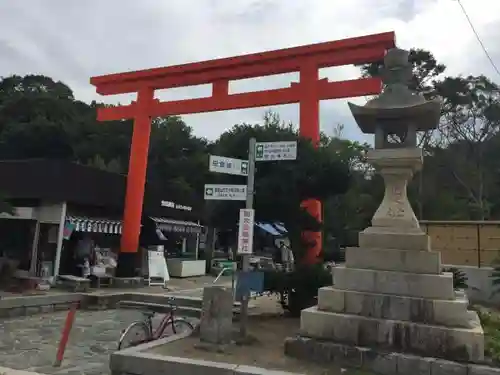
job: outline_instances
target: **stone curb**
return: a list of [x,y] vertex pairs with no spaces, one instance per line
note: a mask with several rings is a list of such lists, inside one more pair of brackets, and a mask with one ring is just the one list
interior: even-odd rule
[[[88,310],[98,310],[115,309],[120,301],[126,300],[139,301],[159,300],[166,295],[127,292],[118,292],[106,294],[76,293],[68,293],[41,295],[13,297],[4,298],[0,299],[0,318],[10,318],[15,317],[30,316],[38,314],[69,310],[73,303],[78,302],[81,309]],[[196,301],[194,296],[185,300],[182,296],[183,300],[191,301],[191,304]],[[182,311],[183,306],[179,306],[179,311]],[[190,315],[200,315],[196,312]]]
[[500,368],[482,365],[461,363],[435,358],[422,357],[410,354],[393,352],[384,353],[369,348],[357,347],[330,342],[317,340],[305,337],[298,336],[285,339],[285,354],[298,359],[317,362],[325,364],[334,363],[342,366],[370,371],[382,375],[500,375]]
[[147,353],[143,352],[187,337],[192,333],[186,332],[181,334],[167,337],[156,341],[125,349],[111,354],[110,359],[110,367],[112,375],[149,375],[172,374],[209,375],[307,375],[303,374],[271,370],[261,368],[228,363],[215,362]]
[[39,373],[30,371],[11,369],[13,368],[0,367],[0,374],[3,375],[44,375]]
[[0,299],[0,318],[6,318],[28,316],[56,311],[61,311],[68,310],[73,303],[77,302],[81,303],[84,298],[83,294],[75,293],[63,293],[65,294],[43,295],[12,297],[4,298]]

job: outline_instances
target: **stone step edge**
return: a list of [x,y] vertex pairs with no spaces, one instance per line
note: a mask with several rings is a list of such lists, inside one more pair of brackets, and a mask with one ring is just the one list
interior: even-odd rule
[[[469,328],[459,327],[448,327],[440,325],[408,321],[404,321],[395,319],[385,319],[362,316],[353,314],[332,312],[324,311],[318,309],[316,305],[302,310],[302,314],[316,314],[333,315],[342,317],[346,319],[352,319],[370,321],[378,321],[382,320],[388,322],[405,326],[411,325],[415,326],[428,327],[437,329],[442,330],[444,329],[457,331],[468,332],[480,328],[482,333],[482,326],[476,313],[471,311],[475,316],[476,321],[474,327]],[[307,336],[307,333],[303,332],[300,332],[301,335]]]
[[314,307],[302,311],[299,334],[306,336],[335,341],[344,344],[360,346],[378,347],[382,346],[389,350],[396,351],[416,352],[429,354],[444,358],[451,356],[457,359],[470,360],[484,360],[484,333],[476,313],[470,318],[476,321],[474,328],[455,328],[396,320],[382,319],[376,319],[355,315],[324,312],[318,310]]
[[[399,319],[403,321],[408,321],[426,324],[434,324],[452,328],[456,327],[465,328],[470,328],[470,315],[468,309],[469,302],[467,297],[463,294],[456,293],[456,299],[452,300],[438,299],[432,299],[409,296],[401,296],[388,294],[364,292],[355,291],[336,288],[335,286],[327,286],[319,289],[318,294],[318,304],[317,306],[319,311],[329,312],[369,317],[378,319],[399,320],[393,317],[368,315],[349,311],[345,311],[345,302],[346,294],[351,294],[358,295],[362,297],[367,296],[374,296],[374,298],[387,299],[402,300],[406,299],[420,303],[425,301],[432,304],[433,313],[430,320],[426,320],[425,316],[420,320],[410,320],[411,316],[407,319]],[[451,320],[449,314],[444,313],[440,314],[436,314],[435,308],[436,304],[451,305],[460,312]],[[323,300],[335,297],[336,292],[340,292],[344,294],[343,301],[338,305],[342,307],[342,310],[335,310]]]
[[347,247],[345,251],[345,265],[349,268],[371,269],[391,271],[397,271],[406,273],[429,274],[440,274],[442,271],[441,254],[435,251],[394,249],[375,247]]
[[[453,274],[450,272],[443,272],[440,274],[421,274],[393,271],[380,270],[357,268],[352,268],[344,266],[339,266],[334,268],[332,273],[333,277],[333,285],[340,289],[353,290],[361,292],[381,293],[397,295],[423,297],[431,299],[445,299],[452,300],[455,296],[453,288]],[[414,286],[412,291],[407,290],[406,293],[396,287],[395,290],[390,292],[377,285],[377,278],[374,276],[372,282],[359,282],[365,276],[370,274],[375,275],[382,274],[399,278],[401,282],[413,274],[421,280],[414,280],[411,284],[406,280],[408,285],[418,285],[418,289],[422,290],[417,293]],[[434,293],[436,289],[425,288],[431,284],[435,285],[438,281],[441,283],[439,293]],[[400,285],[400,283],[385,283],[384,287]],[[358,274],[355,283],[352,274],[348,275],[350,271]]]
[[414,274],[419,276],[436,277],[445,275],[445,276],[453,278],[453,272],[446,271],[442,271],[442,272],[438,274],[422,273],[408,272],[393,270],[388,270],[368,268],[364,268],[350,267],[345,264],[347,263],[343,263],[340,265],[335,266],[337,267],[333,267],[333,271],[340,269],[358,270],[363,271],[383,272],[397,274],[402,276],[410,274]]
[[363,291],[352,290],[339,288],[335,285],[327,286],[319,288],[328,290],[333,289],[339,290],[345,292],[350,292],[354,293],[374,295],[378,295],[386,297],[401,297],[411,299],[423,300],[432,301],[446,301],[452,303],[458,301],[465,302],[469,303],[469,300],[465,292],[461,290],[454,290],[455,295],[455,299],[447,300],[449,299],[438,299],[422,297],[412,296],[403,296],[395,294],[382,293],[378,292],[377,293],[373,292]]
[[500,375],[500,368],[489,366],[485,363],[463,363],[442,359],[418,356],[414,354],[397,352],[385,352],[370,348],[351,346],[324,340],[318,340],[304,336],[286,337],[284,345],[285,355],[301,360],[351,368],[364,370],[382,375],[413,375],[417,373],[423,375],[447,375],[451,374],[464,375]]

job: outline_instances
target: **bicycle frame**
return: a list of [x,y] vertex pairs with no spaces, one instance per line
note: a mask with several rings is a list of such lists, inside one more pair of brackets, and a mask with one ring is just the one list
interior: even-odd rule
[[169,324],[173,324],[174,319],[172,311],[171,313],[164,316],[155,332],[154,332],[152,336],[154,340],[160,339],[162,335]]
[[149,334],[150,340],[156,340],[160,338],[164,332],[167,327],[171,324],[173,325],[174,317],[173,308],[170,312],[163,317],[157,329],[155,330],[154,331],[153,326],[152,317],[150,316],[147,317],[147,323],[149,331]]

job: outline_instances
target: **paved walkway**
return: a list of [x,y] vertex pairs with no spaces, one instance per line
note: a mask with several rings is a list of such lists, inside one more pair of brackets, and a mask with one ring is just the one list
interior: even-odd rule
[[[57,368],[53,367],[61,332],[67,313],[62,312],[5,320],[0,323],[0,365],[5,367],[48,374],[87,375],[94,375],[109,374],[109,354],[116,350],[118,339],[122,330],[133,321],[141,318],[141,313],[133,310],[109,310],[105,311],[78,311],[61,367]],[[158,316],[155,320],[156,325],[162,317]]]
[[116,349],[118,337],[122,329],[134,320],[140,317],[140,313],[135,311],[110,310],[108,311],[78,311],[65,355],[65,360],[60,368],[51,367],[54,361],[61,332],[67,313],[61,312],[7,320],[0,323],[0,364],[5,367],[51,374],[109,374],[108,366],[109,354]]
[[[67,315],[66,311],[27,317],[22,317],[0,321],[0,366],[20,370],[31,371],[46,374],[71,375],[100,375],[109,374],[109,354],[116,350],[118,339],[122,330],[128,326],[131,322],[142,317],[140,312],[132,310],[109,310],[105,311],[78,311],[62,365],[58,368],[51,366],[54,362],[61,333]],[[201,296],[204,286],[212,285],[213,277],[208,276],[192,279],[173,279],[167,292],[161,287],[150,287],[122,290],[129,292],[172,294],[176,295]],[[217,285],[230,285],[230,278],[221,278]],[[119,292],[115,289],[101,289],[98,293],[110,293]],[[156,325],[162,317],[158,316],[155,320]]]
[[[68,312],[59,312],[28,317],[22,317],[0,321],[0,366],[20,370],[24,370],[47,374],[74,375],[98,375],[109,374],[109,354],[116,350],[118,339],[122,330],[128,326],[131,322],[142,317],[140,312],[132,310],[109,310],[105,311],[78,311],[62,365],[58,369],[53,366],[62,329]],[[203,287],[213,285],[214,276],[203,276],[198,278],[180,279],[171,279],[168,285],[168,291],[160,287],[149,287],[121,290],[105,288],[91,292],[98,294],[106,294],[120,292],[131,292],[195,296],[202,296]],[[222,277],[216,285],[231,286],[231,277]],[[63,291],[52,290],[47,293],[68,293]],[[159,322],[162,316],[158,316],[155,323]]]

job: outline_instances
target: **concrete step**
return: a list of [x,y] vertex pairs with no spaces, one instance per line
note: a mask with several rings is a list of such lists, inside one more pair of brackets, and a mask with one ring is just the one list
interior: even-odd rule
[[386,294],[433,299],[440,299],[451,300],[455,299],[455,295],[453,285],[453,276],[451,273],[433,274],[419,274],[403,272],[387,271],[367,269],[351,268],[340,266],[334,269],[333,273],[334,285],[336,289],[347,290],[380,294]]
[[[133,301],[125,300],[119,302],[118,307],[125,309],[135,309],[145,311],[149,311],[162,314],[166,314],[170,313],[171,309],[171,305],[139,301]],[[201,319],[201,307],[186,306],[182,306],[177,304],[175,312],[176,316],[191,317]],[[239,314],[239,308],[233,308],[233,314]]]
[[448,327],[405,321],[380,319],[348,314],[320,311],[317,306],[302,310],[300,330],[303,336],[330,340],[341,343],[358,346],[375,347],[383,346],[388,350],[419,353],[423,355],[444,358],[456,358],[460,356],[460,360],[475,361],[484,359],[484,346],[483,331],[477,314],[471,312],[471,328]]
[[[162,314],[169,314],[172,308],[169,304],[161,304],[148,302],[134,301],[129,301],[125,300],[120,302],[117,307],[124,309],[133,309],[140,310],[146,312],[152,312]],[[177,306],[175,312],[176,316],[189,317],[200,318],[201,314],[201,309],[193,307],[185,306]]]
[[319,289],[318,296],[318,309],[322,311],[357,315],[374,318],[409,321],[455,327],[470,328],[470,317],[467,310],[468,301],[465,295],[457,295],[455,300],[427,299],[423,298],[371,293],[337,289],[333,287],[324,287]]
[[414,251],[391,249],[365,248],[356,247],[350,247],[346,249],[345,266],[349,268],[368,269],[391,271],[405,272],[423,274],[441,274],[441,256],[440,252],[424,251]]
[[57,280],[56,285],[61,289],[73,292],[87,292],[90,288],[90,280],[86,278],[79,277],[71,275],[60,275]]
[[[134,301],[147,303],[160,304],[167,304],[168,298],[174,298],[175,304],[179,307],[189,307],[201,309],[202,305],[202,297],[188,296],[165,294],[158,294],[136,293],[128,293],[126,299],[129,301]],[[235,302],[234,306],[239,308],[240,305],[239,302]]]

